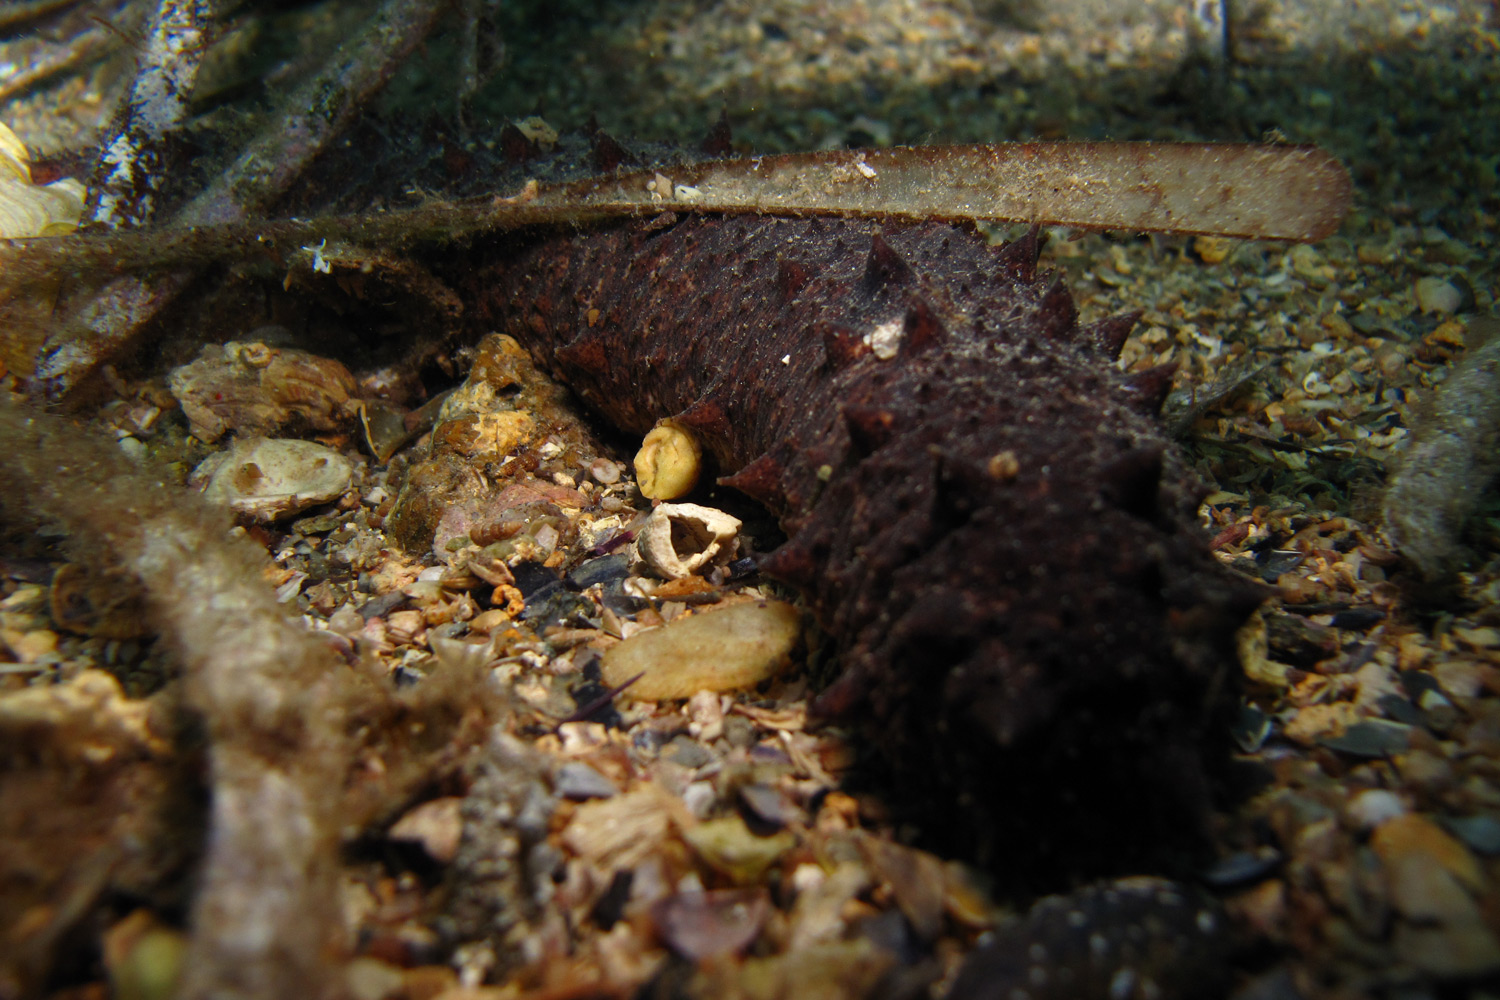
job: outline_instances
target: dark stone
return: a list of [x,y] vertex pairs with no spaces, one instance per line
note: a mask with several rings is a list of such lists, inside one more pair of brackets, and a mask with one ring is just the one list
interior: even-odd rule
[[1442,823],[1473,850],[1486,855],[1500,855],[1500,821],[1489,815],[1474,815],[1476,816],[1445,818]]
[[1341,736],[1319,740],[1320,745],[1353,756],[1365,758],[1384,758],[1396,753],[1405,752],[1409,747],[1411,726],[1395,722],[1373,719],[1352,724]]
[[595,584],[606,584],[623,580],[629,575],[630,557],[622,552],[588,560],[575,567],[567,576],[568,585],[577,590],[583,590]]
[[406,595],[399,591],[392,591],[375,597],[361,605],[358,610],[360,615],[367,621],[376,617],[383,617],[396,609],[406,601]]
[[1304,669],[1337,655],[1340,649],[1339,637],[1336,631],[1294,614],[1272,612],[1265,615],[1268,650],[1273,659]]
[[559,767],[554,780],[554,790],[559,797],[575,801],[612,797],[618,793],[618,788],[606,777],[598,771],[585,763],[575,761],[566,763]]
[[633,880],[633,869],[621,869],[616,872],[609,886],[601,896],[593,908],[590,915],[593,922],[603,930],[610,930],[623,916],[624,910],[629,901]]
[[535,592],[526,598],[525,607],[520,616],[521,620],[531,623],[538,632],[542,632],[547,626],[564,623],[572,619],[581,619],[593,610],[592,602],[566,589],[559,581]]
[[1262,579],[1269,583],[1273,583],[1283,574],[1291,571],[1301,564],[1304,557],[1303,553],[1296,551],[1271,549],[1256,553]]
[[1395,694],[1386,694],[1377,699],[1377,705],[1386,716],[1395,721],[1409,726],[1422,724],[1422,711],[1405,698]]
[[1266,847],[1253,851],[1240,851],[1221,859],[1204,871],[1203,878],[1206,884],[1216,889],[1225,889],[1259,882],[1276,870],[1284,860],[1282,854],[1273,848]]
[[947,995],[947,1000],[1014,1000],[1019,994],[1037,1000],[1123,997],[1149,995],[1164,997],[1213,997],[1221,995],[1229,978],[1229,939],[1225,931],[1226,918],[1216,905],[1187,887],[1157,879],[1132,879],[1086,887],[1065,896],[1049,896],[1036,903],[1025,918],[996,928],[992,941],[969,955]]
[[686,768],[695,769],[710,763],[714,759],[712,754],[698,742],[685,735],[675,736],[662,753],[662,757]]
[[1377,608],[1369,607],[1359,607],[1336,613],[1330,623],[1332,628],[1357,631],[1366,631],[1386,618],[1385,612]]
[[544,596],[541,592],[559,586],[561,578],[556,571],[536,562],[521,562],[512,568],[515,585],[520,591],[523,597],[529,600],[534,596]]

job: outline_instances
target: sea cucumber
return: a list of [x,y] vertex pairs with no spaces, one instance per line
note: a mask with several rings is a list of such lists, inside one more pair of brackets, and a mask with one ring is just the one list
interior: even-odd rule
[[1038,233],[996,249],[973,227],[947,223],[671,214],[574,230],[540,230],[472,247],[465,258],[472,317],[486,328],[507,330],[590,406],[626,432],[643,433],[665,417],[696,432],[725,483],[764,503],[780,520],[789,540],[761,562],[762,572],[800,587],[837,650],[843,674],[819,699],[822,710],[862,720],[902,801],[934,845],[984,862],[1006,885],[1053,888],[1086,875],[1179,870],[1200,846],[1215,765],[1227,759],[1225,712],[1232,704],[1231,635],[1261,595],[1216,564],[1194,519],[1200,490],[1155,421],[1172,376],[1168,368],[1123,375],[1112,365],[1134,317],[1081,325],[1067,287],[1038,269]]

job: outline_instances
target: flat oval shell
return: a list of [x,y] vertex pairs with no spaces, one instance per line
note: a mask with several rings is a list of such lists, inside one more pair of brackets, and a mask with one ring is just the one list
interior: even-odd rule
[[801,631],[800,612],[785,602],[744,602],[721,609],[680,618],[662,627],[638,633],[605,651],[601,667],[603,682],[615,688],[639,674],[644,675],[623,692],[623,696],[643,700],[667,700],[687,698],[701,690],[730,691],[751,686],[777,674],[787,663]]
[[293,439],[246,439],[204,461],[193,473],[193,481],[205,483],[204,492],[208,499],[262,521],[272,521],[337,498],[348,488],[353,472],[353,465],[339,452],[317,443]]

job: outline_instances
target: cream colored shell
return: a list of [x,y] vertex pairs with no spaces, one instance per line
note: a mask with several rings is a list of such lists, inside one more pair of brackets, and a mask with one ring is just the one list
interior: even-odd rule
[[788,664],[801,632],[801,615],[794,606],[778,601],[747,601],[718,609],[681,617],[666,625],[640,632],[606,650],[601,663],[601,678],[613,688],[632,682],[620,695],[625,699],[656,701],[688,698],[702,690],[722,692],[750,687],[778,674]]
[[17,238],[64,235],[76,229],[81,220],[86,194],[83,184],[73,179],[65,179],[46,186],[32,184],[28,153],[24,145],[11,129],[0,122],[0,238]]
[[637,549],[642,559],[667,580],[685,578],[712,564],[728,562],[735,550],[735,540],[741,525],[740,520],[722,511],[694,504],[660,504],[652,512],[638,536]]
[[642,495],[652,500],[673,500],[688,494],[697,483],[702,463],[701,447],[692,431],[669,419],[661,422],[646,435],[640,449],[634,459],[634,469]]
[[194,470],[190,482],[202,486],[207,499],[262,522],[271,522],[336,499],[348,488],[354,471],[352,463],[338,452],[319,443],[295,439],[244,438],[230,448],[210,456]]

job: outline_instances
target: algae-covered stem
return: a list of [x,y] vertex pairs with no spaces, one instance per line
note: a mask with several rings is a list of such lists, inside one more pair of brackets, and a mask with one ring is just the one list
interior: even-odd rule
[[[439,680],[404,693],[351,667],[326,643],[287,615],[264,582],[268,556],[246,540],[229,535],[226,511],[162,483],[159,472],[140,467],[108,437],[81,431],[63,420],[8,401],[0,404],[0,440],[11,516],[25,511],[67,538],[62,544],[80,560],[114,562],[140,581],[152,621],[180,668],[182,706],[202,719],[211,771],[210,830],[192,901],[193,932],[177,996],[185,1000],[338,996],[339,959],[347,948],[337,904],[340,842],[408,801],[416,789],[458,759],[504,712],[501,697],[484,685],[478,664],[460,665]],[[0,994],[10,997],[4,977],[46,937],[30,932],[0,942]],[[38,916],[64,929],[78,916],[65,907]],[[383,744],[409,733],[422,733],[418,743]]]
[[151,222],[159,206],[159,189],[166,173],[169,139],[178,133],[189,112],[191,93],[207,46],[211,12],[208,0],[164,0],[150,23],[146,48],[142,53],[140,70],[134,79],[117,131],[104,145],[92,181],[93,203],[90,221],[111,229],[132,228]]
[[1351,183],[1341,163],[1316,147],[1249,144],[1183,143],[1056,142],[888,148],[785,155],[702,163],[664,173],[642,185],[639,174],[569,186],[558,193],[585,206],[613,211],[617,204],[716,212],[747,211],[781,215],[824,214],[903,219],[988,220],[1086,228],[1174,232],[1248,238],[1314,241],[1332,234],[1350,205]]
[[[168,222],[178,229],[198,225],[254,228],[247,220],[260,216],[384,84],[435,23],[444,6],[430,0],[384,0],[368,20],[366,30],[331,54],[325,67],[290,95],[275,123],[251,142],[233,163]],[[12,370],[31,369],[42,396],[56,401],[101,364],[128,348],[144,326],[189,285],[192,268],[141,276],[100,288],[99,276],[152,265],[156,236],[135,232],[121,235],[117,244],[106,242],[74,260],[71,243],[28,267],[14,255],[0,253],[0,270],[13,288],[38,279],[46,289],[52,276],[77,279],[83,288],[38,321],[23,310],[9,316],[8,359]],[[147,219],[156,198],[154,168],[165,160],[162,145],[175,134],[172,124],[196,73],[189,71],[201,54],[198,34],[208,8],[180,0],[162,0],[156,40],[171,59],[147,59],[115,137],[105,144],[96,176],[113,180],[98,195],[109,219],[129,225]],[[213,247],[226,245],[222,234],[212,234],[200,252],[188,254],[187,263],[213,255]],[[113,251],[138,263],[112,266],[108,259]],[[170,269],[183,259],[169,256],[159,264]],[[51,302],[56,286],[41,297]]]
[[17,241],[0,254],[0,272],[10,282],[194,264],[221,258],[266,256],[284,263],[321,242],[387,249],[542,224],[573,224],[662,211],[851,216],[898,219],[979,220],[1305,241],[1330,236],[1349,207],[1352,189],[1347,173],[1334,157],[1315,147],[1256,144],[1061,142],[918,147],[814,152],[697,163],[621,174],[552,186],[529,185],[516,195],[431,203],[403,211],[160,229],[151,232]]

